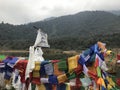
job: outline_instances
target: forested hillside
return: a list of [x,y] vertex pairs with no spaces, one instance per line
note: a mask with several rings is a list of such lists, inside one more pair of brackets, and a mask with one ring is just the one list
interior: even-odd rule
[[0,48],[3,49],[28,49],[30,45],[33,45],[37,34],[37,30],[32,27],[35,26],[42,29],[42,30],[48,34],[49,43],[52,49],[53,48],[62,49],[66,50],[77,49],[83,49],[88,47],[99,40],[106,43],[110,48],[119,47],[120,45],[120,18],[119,16],[108,12],[102,11],[84,11],[86,12],[81,12],[73,15],[69,15],[65,16],[50,18],[42,21],[32,22],[28,24],[19,25],[15,25],[7,24],[3,22],[0,25]]

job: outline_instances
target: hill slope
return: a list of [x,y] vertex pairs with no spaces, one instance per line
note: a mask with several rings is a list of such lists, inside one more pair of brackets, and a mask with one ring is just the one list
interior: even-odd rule
[[[24,25],[13,25],[1,23],[0,26],[0,45],[3,49],[7,48],[6,49],[12,48],[13,49],[28,49],[28,47],[34,43],[36,35],[36,30],[34,30],[33,26],[35,26],[42,29],[42,30],[48,34],[50,45],[51,43],[52,48],[73,49],[76,47],[79,49],[85,47],[86,47],[99,40],[106,41],[109,45],[110,39],[111,36],[113,36],[114,37],[110,40],[114,40],[115,38],[114,36],[119,36],[120,34],[120,17],[111,13],[102,11],[84,11],[86,12],[82,12],[72,15],[70,15],[58,17],[52,19],[48,19],[43,21],[34,22]],[[114,43],[115,43],[115,41],[111,42]],[[117,46],[119,44],[118,42]],[[116,48],[115,44],[113,47],[115,46]],[[72,43],[73,42],[75,43]]]

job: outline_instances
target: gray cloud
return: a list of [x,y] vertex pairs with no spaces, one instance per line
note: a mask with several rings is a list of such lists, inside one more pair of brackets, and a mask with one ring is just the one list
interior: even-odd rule
[[9,4],[5,2],[3,3],[5,4],[0,5],[0,17],[2,17],[1,21],[5,21],[5,22],[17,24],[25,22],[31,20],[29,19],[30,17],[30,10],[24,6],[18,3],[14,4],[16,3],[11,4],[13,3],[9,3]]
[[20,24],[32,22],[41,20],[48,17],[55,16],[59,16],[64,15],[78,13],[76,12],[87,10],[120,10],[120,0],[0,0],[0,22],[3,21],[7,23],[18,24]]

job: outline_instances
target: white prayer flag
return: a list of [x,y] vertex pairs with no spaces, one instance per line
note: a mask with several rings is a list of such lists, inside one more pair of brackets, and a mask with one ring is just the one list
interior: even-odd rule
[[40,28],[38,31],[38,32],[34,46],[35,47],[39,46],[42,47],[50,47],[49,43],[48,45],[47,37],[48,37],[46,33],[42,32]]

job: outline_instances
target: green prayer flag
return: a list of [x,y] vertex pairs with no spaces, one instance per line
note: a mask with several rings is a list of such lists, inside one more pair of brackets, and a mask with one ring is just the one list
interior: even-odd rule
[[100,67],[97,67],[97,73],[98,77],[102,77],[101,74],[101,72]]

